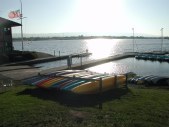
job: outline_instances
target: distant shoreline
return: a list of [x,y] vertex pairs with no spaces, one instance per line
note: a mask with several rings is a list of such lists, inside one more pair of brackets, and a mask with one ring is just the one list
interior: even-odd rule
[[[85,36],[82,35],[78,36],[74,36],[58,37],[28,37],[22,38],[26,41],[32,41],[47,40],[76,40],[91,39],[95,39],[99,38],[108,39],[133,39],[133,36]],[[148,37],[140,36],[136,36],[135,39],[161,39],[161,37]],[[13,41],[21,41],[21,38],[13,38]],[[164,37],[164,39],[169,39],[169,37]]]

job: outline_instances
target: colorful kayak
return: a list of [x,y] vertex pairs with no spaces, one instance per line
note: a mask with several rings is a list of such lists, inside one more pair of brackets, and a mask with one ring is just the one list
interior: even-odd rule
[[[71,82],[67,85],[63,87],[62,88],[62,89],[67,90],[68,90],[68,91],[77,86],[78,86],[83,83],[90,82],[90,80],[91,79],[95,79],[103,77],[105,77],[105,75],[103,74],[98,74],[100,75],[97,74],[95,75],[93,75],[82,77],[82,79],[73,81],[74,82]],[[90,79],[86,79],[86,78],[90,78]]]
[[[99,81],[92,81],[94,82],[90,82],[82,84],[70,90],[72,91],[72,92],[80,94],[94,94],[98,93],[100,88],[100,84]],[[102,90],[103,92],[115,88],[116,83],[119,84],[124,84],[126,80],[126,77],[124,75],[121,75],[117,76],[117,82],[115,82],[115,76],[106,77],[102,79]]]
[[57,71],[57,72],[45,75],[41,75],[32,77],[28,79],[25,79],[24,82],[26,84],[34,85],[41,88],[50,89],[57,89],[66,91],[70,91],[77,94],[94,94],[98,93],[100,88],[100,84],[99,80],[102,79],[102,92],[110,90],[116,87],[116,84],[120,85],[125,84],[126,80],[126,76],[124,75],[118,75],[115,77],[114,75],[102,74],[92,72],[83,70],[65,70],[63,71]]

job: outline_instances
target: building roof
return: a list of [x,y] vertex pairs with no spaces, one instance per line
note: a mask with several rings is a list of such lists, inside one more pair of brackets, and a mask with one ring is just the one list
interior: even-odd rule
[[11,27],[17,26],[21,26],[22,25],[16,22],[10,21],[12,20],[5,19],[1,17],[0,18],[0,28]]

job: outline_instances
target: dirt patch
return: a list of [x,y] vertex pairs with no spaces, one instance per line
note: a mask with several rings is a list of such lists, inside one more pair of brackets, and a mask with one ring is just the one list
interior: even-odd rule
[[80,111],[70,110],[69,112],[73,120],[78,123],[82,123],[84,119],[86,119],[88,115],[88,113]]

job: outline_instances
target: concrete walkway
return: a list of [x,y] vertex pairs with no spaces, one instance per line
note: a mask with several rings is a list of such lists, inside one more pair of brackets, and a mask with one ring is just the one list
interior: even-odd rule
[[21,65],[23,66],[8,66],[0,67],[0,75],[16,80],[20,80],[33,76],[37,75],[40,71],[40,69],[36,68],[26,65]]
[[0,72],[8,71],[17,70],[26,69],[30,69],[31,67],[27,65],[21,65],[19,66],[0,66]]

